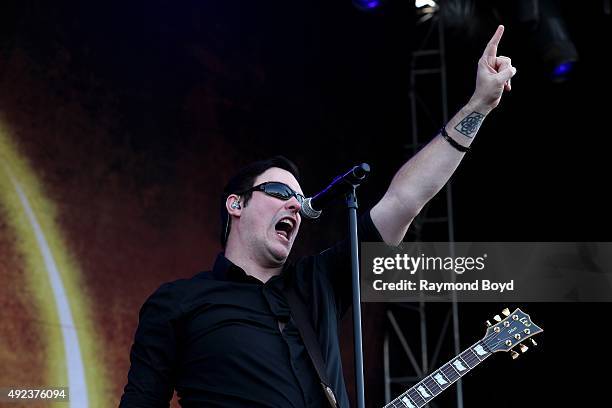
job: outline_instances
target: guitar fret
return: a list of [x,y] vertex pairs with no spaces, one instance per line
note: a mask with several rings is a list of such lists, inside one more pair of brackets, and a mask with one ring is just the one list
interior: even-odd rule
[[[410,391],[415,391],[411,388],[402,394],[385,406],[385,408],[390,407],[396,408],[396,402],[398,407],[409,408],[416,408],[421,406],[410,393]],[[423,406],[426,402],[422,402]]]
[[436,372],[433,374],[434,380],[435,379],[437,384],[443,389],[444,389],[451,385],[451,382],[447,376],[443,373],[441,369]]
[[442,369],[447,377],[451,379],[452,382],[454,382],[461,377],[457,370],[453,367],[451,363],[446,363],[442,368]]
[[399,401],[403,403],[405,408],[416,408],[414,401],[412,401],[409,397],[405,395]]
[[[388,407],[397,408],[396,402],[398,402],[398,400],[396,399],[392,401],[391,402],[384,406],[384,408],[390,408]],[[401,408],[401,405],[400,406]]]
[[482,361],[487,358],[490,354],[490,352],[485,349],[483,345],[479,342],[474,345],[473,350],[476,355],[480,361]]
[[479,362],[478,358],[475,355],[471,350],[472,349],[467,349],[467,350],[460,354],[460,356],[465,363],[467,364],[470,369],[474,368]]
[[428,389],[430,389],[434,396],[438,395],[443,390],[437,383],[431,376],[426,377],[422,382],[424,382]]
[[466,369],[464,362],[459,358],[457,358],[453,360],[452,365],[454,369],[458,372],[460,376],[463,375],[464,370],[466,373],[467,371],[467,367]]
[[426,400],[422,398],[416,390],[412,389],[408,390],[408,395],[412,401],[416,403],[418,407],[422,407],[426,404]]
[[433,398],[434,396],[428,388],[421,382],[422,383],[417,384],[417,392],[419,392],[420,396],[427,401],[428,400]]

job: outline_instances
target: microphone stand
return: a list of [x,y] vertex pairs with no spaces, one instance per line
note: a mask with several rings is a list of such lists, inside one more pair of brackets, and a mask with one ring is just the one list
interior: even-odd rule
[[353,179],[350,183],[352,187],[346,195],[346,201],[348,210],[349,222],[349,229],[351,252],[352,280],[353,310],[354,353],[357,408],[365,408],[364,387],[363,359],[362,340],[361,313],[360,286],[359,245],[357,226],[357,211],[358,205],[356,193],[356,189],[367,176],[370,170],[369,165],[364,163],[359,166],[363,172],[363,176],[359,179]]

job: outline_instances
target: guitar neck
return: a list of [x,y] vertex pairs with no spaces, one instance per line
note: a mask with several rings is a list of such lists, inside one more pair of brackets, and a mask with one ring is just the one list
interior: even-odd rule
[[424,406],[449,387],[461,377],[466,374],[487,358],[492,354],[489,349],[485,346],[481,340],[470,347],[429,375],[386,405],[384,408],[419,408]]

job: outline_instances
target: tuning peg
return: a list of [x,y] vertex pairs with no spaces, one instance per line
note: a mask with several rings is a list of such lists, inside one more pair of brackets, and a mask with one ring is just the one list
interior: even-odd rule
[[522,344],[521,343],[520,348],[521,352],[524,353],[528,350],[528,347],[526,345]]
[[491,327],[492,324],[491,323],[488,319],[486,322],[486,326],[489,327]]
[[509,308],[505,308],[504,310],[503,308],[502,314],[507,317],[510,315],[510,311]]
[[532,338],[530,340],[533,346],[537,346],[538,345],[536,341]]
[[512,359],[517,359],[520,355],[519,353],[513,350],[511,352]]
[[499,315],[495,315],[494,318],[495,321],[500,322],[502,321],[502,319]]

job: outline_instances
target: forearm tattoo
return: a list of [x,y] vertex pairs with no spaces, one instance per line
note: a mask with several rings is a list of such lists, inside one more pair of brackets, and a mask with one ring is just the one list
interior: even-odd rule
[[471,138],[476,134],[484,118],[483,114],[477,112],[473,112],[466,117],[457,125],[453,128],[465,136]]

